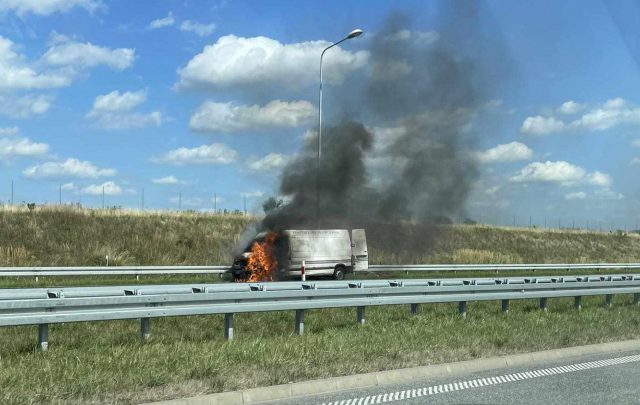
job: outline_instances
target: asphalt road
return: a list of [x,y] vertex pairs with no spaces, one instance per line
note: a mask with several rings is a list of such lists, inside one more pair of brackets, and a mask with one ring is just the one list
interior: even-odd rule
[[537,365],[529,368],[519,367],[421,380],[412,383],[360,389],[287,400],[268,402],[274,405],[310,404],[341,405],[367,405],[380,403],[423,404],[601,404],[605,403],[618,404],[640,404],[640,351],[604,355],[584,356],[558,362],[551,362]]

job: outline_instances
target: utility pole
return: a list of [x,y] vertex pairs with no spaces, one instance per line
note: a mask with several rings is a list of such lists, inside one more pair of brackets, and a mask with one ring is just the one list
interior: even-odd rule
[[246,217],[247,212],[246,203],[246,194],[243,195],[244,199],[244,214]]
[[214,193],[214,213],[217,213],[217,193]]
[[62,205],[62,184],[60,184],[59,187],[59,205]]
[[14,203],[14,183],[12,179],[11,184],[11,205],[15,204]]
[[102,187],[102,208],[104,211],[105,207],[105,190],[103,185]]
[[179,192],[179,211],[181,211],[181,192]]

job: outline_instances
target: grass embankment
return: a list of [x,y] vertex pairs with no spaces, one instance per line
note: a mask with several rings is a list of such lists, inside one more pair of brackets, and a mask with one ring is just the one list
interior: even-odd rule
[[109,256],[109,265],[200,265],[230,263],[232,248],[243,230],[251,221],[250,217],[239,215],[217,215],[189,212],[174,213],[170,212],[148,212],[117,210],[94,210],[63,207],[39,207],[34,210],[0,208],[0,266],[105,266],[105,256]]
[[[489,356],[640,337],[640,309],[630,304],[630,296],[615,296],[613,308],[604,308],[601,297],[583,298],[583,311],[575,312],[570,299],[550,299],[548,313],[538,311],[536,301],[512,301],[509,315],[501,314],[498,302],[469,303],[467,319],[459,318],[455,304],[424,305],[419,316],[411,316],[407,306],[368,307],[366,326],[357,326],[354,309],[309,310],[305,318],[305,337],[293,336],[293,312],[235,315],[236,341],[224,342],[222,316],[211,316],[153,319],[151,341],[139,342],[139,323],[134,320],[54,325],[50,326],[50,350],[42,354],[36,350],[36,327],[0,328],[0,403],[82,402],[137,402],[387,369],[431,364]],[[138,213],[43,209],[34,211],[0,209],[0,265],[101,265],[107,253],[118,264],[217,264],[230,262],[231,246],[249,220],[245,217],[200,214]],[[370,249],[373,263],[631,262],[640,260],[640,238],[634,235],[490,228],[481,226],[452,226],[437,240],[431,253],[425,254],[418,243],[392,245],[383,235],[369,231]],[[135,284],[131,278],[76,278],[72,284]],[[155,277],[140,282],[205,282],[217,279],[210,276],[183,276],[171,278]],[[409,240],[421,240],[410,236],[429,230],[407,226],[397,231]],[[70,279],[43,279],[40,285],[70,285]],[[15,286],[28,281],[0,281],[5,286]]]

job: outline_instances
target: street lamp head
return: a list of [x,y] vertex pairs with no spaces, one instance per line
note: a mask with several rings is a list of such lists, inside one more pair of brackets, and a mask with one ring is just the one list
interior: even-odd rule
[[363,30],[359,29],[356,29],[352,31],[347,35],[346,39],[349,39],[357,37],[363,34]]

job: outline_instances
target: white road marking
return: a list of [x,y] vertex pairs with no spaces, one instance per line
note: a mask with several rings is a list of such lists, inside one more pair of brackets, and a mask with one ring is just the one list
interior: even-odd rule
[[[345,404],[376,404],[382,402],[392,402],[407,398],[412,398],[433,395],[437,394],[481,387],[542,377],[579,371],[635,362],[640,362],[640,355],[632,355],[621,357],[574,364],[504,375],[458,382],[443,384],[415,389],[416,388],[396,392],[349,399]],[[321,405],[337,405],[338,401],[325,403]],[[342,405],[345,401],[338,402]]]

